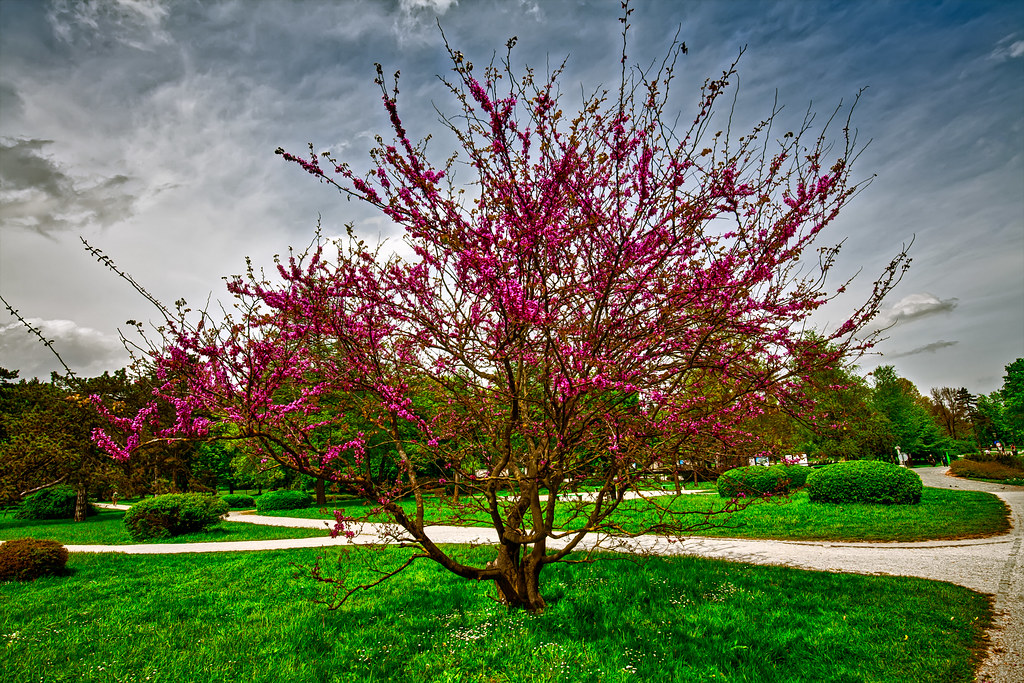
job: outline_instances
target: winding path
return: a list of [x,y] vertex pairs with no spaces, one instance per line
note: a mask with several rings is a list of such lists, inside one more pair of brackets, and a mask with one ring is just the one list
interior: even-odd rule
[[[589,546],[619,551],[672,555],[681,554],[760,564],[775,564],[822,571],[911,576],[954,583],[995,596],[996,622],[988,634],[992,644],[977,679],[981,683],[1015,683],[1024,680],[1024,553],[1020,552],[1024,533],[1024,488],[963,480],[946,476],[947,468],[917,468],[925,486],[941,488],[990,491],[1001,498],[1011,508],[1013,527],[1009,534],[981,539],[903,543],[809,542],[686,537],[682,542],[656,537],[623,539],[595,536]],[[127,546],[67,545],[70,552],[114,552],[146,554],[259,550],[332,546],[349,541],[322,537],[300,539],[176,544],[143,544]],[[439,526],[431,529],[431,538],[440,543],[495,543],[497,539],[493,529]],[[230,513],[229,520],[276,526],[326,528],[325,521]],[[352,542],[361,544],[381,542],[380,526],[364,524]]]

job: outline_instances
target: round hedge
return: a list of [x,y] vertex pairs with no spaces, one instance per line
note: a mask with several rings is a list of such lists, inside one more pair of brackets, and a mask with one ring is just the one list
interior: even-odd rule
[[785,493],[795,486],[794,479],[806,479],[806,473],[790,471],[794,469],[801,470],[805,468],[798,466],[775,465],[770,467],[760,466],[739,467],[727,471],[718,477],[717,486],[718,492],[721,497],[731,498],[748,496],[759,497],[770,494]]
[[218,497],[205,494],[191,493],[187,494],[170,494],[142,500],[131,507],[124,515],[123,523],[134,540],[143,540],[168,537],[190,532],[199,531],[215,524],[229,511],[228,505]]
[[[16,511],[15,518],[29,520],[64,519],[70,519],[74,517],[77,498],[77,493],[75,489],[67,486],[59,486],[39,491],[25,498]],[[96,510],[89,504],[87,508],[87,515],[96,514]]]
[[785,476],[790,480],[789,489],[792,490],[805,486],[807,478],[812,470],[810,467],[796,464],[790,465],[780,464],[773,466],[780,468],[785,472]]
[[269,511],[283,510],[300,509],[310,506],[313,502],[312,496],[302,491],[280,490],[275,491],[270,491],[261,495],[256,498],[256,504],[257,512],[261,513]]
[[253,508],[256,504],[254,499],[252,496],[241,494],[225,494],[220,497],[231,509],[242,509]]
[[0,581],[18,580],[23,581],[30,581],[45,575],[58,575],[64,573],[69,553],[63,545],[53,540],[26,538],[21,538],[3,542],[0,546]]
[[920,500],[923,486],[919,475],[909,469],[881,461],[860,460],[837,463],[812,472],[807,479],[807,490],[811,501],[829,503],[917,504]]

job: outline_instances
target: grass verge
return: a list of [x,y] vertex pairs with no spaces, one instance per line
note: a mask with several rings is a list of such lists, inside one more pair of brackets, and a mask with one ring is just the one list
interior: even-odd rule
[[[104,511],[81,522],[62,520],[18,520],[11,517],[0,517],[0,541],[26,537],[55,540],[66,545],[121,545],[137,543],[128,534],[122,522],[124,511]],[[152,539],[145,543],[183,543],[227,541],[268,540],[325,536],[328,529],[313,529],[273,527],[234,522],[222,522],[207,530],[163,539]]]
[[[754,502],[744,509],[727,516],[714,517],[716,527],[686,533],[699,536],[794,540],[906,542],[990,536],[1007,532],[1010,528],[1009,511],[998,497],[983,492],[925,488],[918,505],[834,504],[812,503],[805,492]],[[469,526],[488,526],[484,515],[469,510],[455,511],[447,501],[430,497],[426,518],[435,523],[458,523]],[[679,497],[671,503],[670,510],[674,515],[689,515],[695,523],[705,514],[720,511],[728,501],[717,496],[689,495]],[[656,514],[649,503],[637,500],[625,502],[615,520],[627,531],[639,529]],[[277,511],[268,515],[297,518],[333,519],[333,508],[308,508],[301,510]],[[353,498],[336,503],[348,514],[356,517],[369,513],[370,507]],[[401,503],[409,513],[415,509],[414,502],[407,500]],[[572,522],[563,514],[564,523],[572,527]]]
[[[591,565],[556,565],[542,575],[549,609],[539,617],[505,610],[492,602],[490,585],[462,580],[432,564],[421,563],[334,613],[310,602],[314,584],[288,564],[313,562],[313,550],[205,555],[143,556],[72,554],[71,575],[0,586],[0,669],[11,683],[78,681],[274,683],[346,681],[719,681],[970,681],[980,656],[983,633],[993,617],[988,597],[954,585],[908,578],[832,574],[691,558],[608,559]],[[363,561],[398,563],[403,550],[355,548],[348,557],[355,573],[367,571]],[[476,564],[494,556],[492,548],[459,549],[458,553]]]

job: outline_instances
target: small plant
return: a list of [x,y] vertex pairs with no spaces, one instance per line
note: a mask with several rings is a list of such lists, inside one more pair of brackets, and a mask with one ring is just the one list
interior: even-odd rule
[[[70,519],[74,517],[77,495],[76,490],[65,485],[39,491],[25,498],[18,508],[14,518],[29,520],[62,519]],[[90,505],[87,509],[87,514],[91,515],[96,514],[96,510]]]
[[[758,466],[739,467],[727,471],[719,477],[717,485],[719,495],[726,498],[745,497],[751,496],[760,497],[767,495],[788,492],[793,485],[794,473],[789,470],[803,470],[800,466],[775,465],[770,467]],[[806,480],[806,473],[800,473],[795,475]]]
[[42,576],[63,574],[69,553],[65,547],[57,541],[31,538],[20,538],[4,542],[0,547],[0,581],[18,580],[23,581],[31,581]]
[[270,511],[300,509],[310,506],[313,501],[312,497],[306,493],[301,491],[280,490],[267,492],[256,498],[256,507],[258,512],[261,513]]
[[255,500],[252,496],[241,494],[227,494],[220,497],[231,509],[245,509],[252,508],[256,506]]
[[920,500],[923,487],[919,475],[908,469],[882,461],[861,460],[837,463],[810,473],[807,479],[807,490],[811,501],[829,503],[917,504]]
[[189,532],[200,531],[218,523],[229,510],[228,504],[217,497],[203,494],[191,493],[189,494],[171,494],[143,500],[131,507],[124,515],[123,522],[130,536],[135,540],[143,540],[173,536]]

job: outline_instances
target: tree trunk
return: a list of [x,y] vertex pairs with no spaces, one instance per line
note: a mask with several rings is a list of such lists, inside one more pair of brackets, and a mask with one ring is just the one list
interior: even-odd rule
[[324,479],[315,479],[315,488],[316,504],[319,506],[323,506],[327,504]]
[[675,459],[673,465],[673,470],[672,470],[675,492],[678,496],[681,492],[681,488],[679,476],[678,465],[678,459]]
[[532,613],[542,613],[547,606],[539,591],[539,577],[542,565],[532,554],[523,557],[521,546],[512,544],[502,545],[493,566],[500,570],[501,574],[496,580],[499,601],[508,607],[523,609]]
[[83,483],[80,482],[77,487],[77,492],[75,509],[74,514],[74,521],[81,522],[86,520],[87,512],[87,486]]

